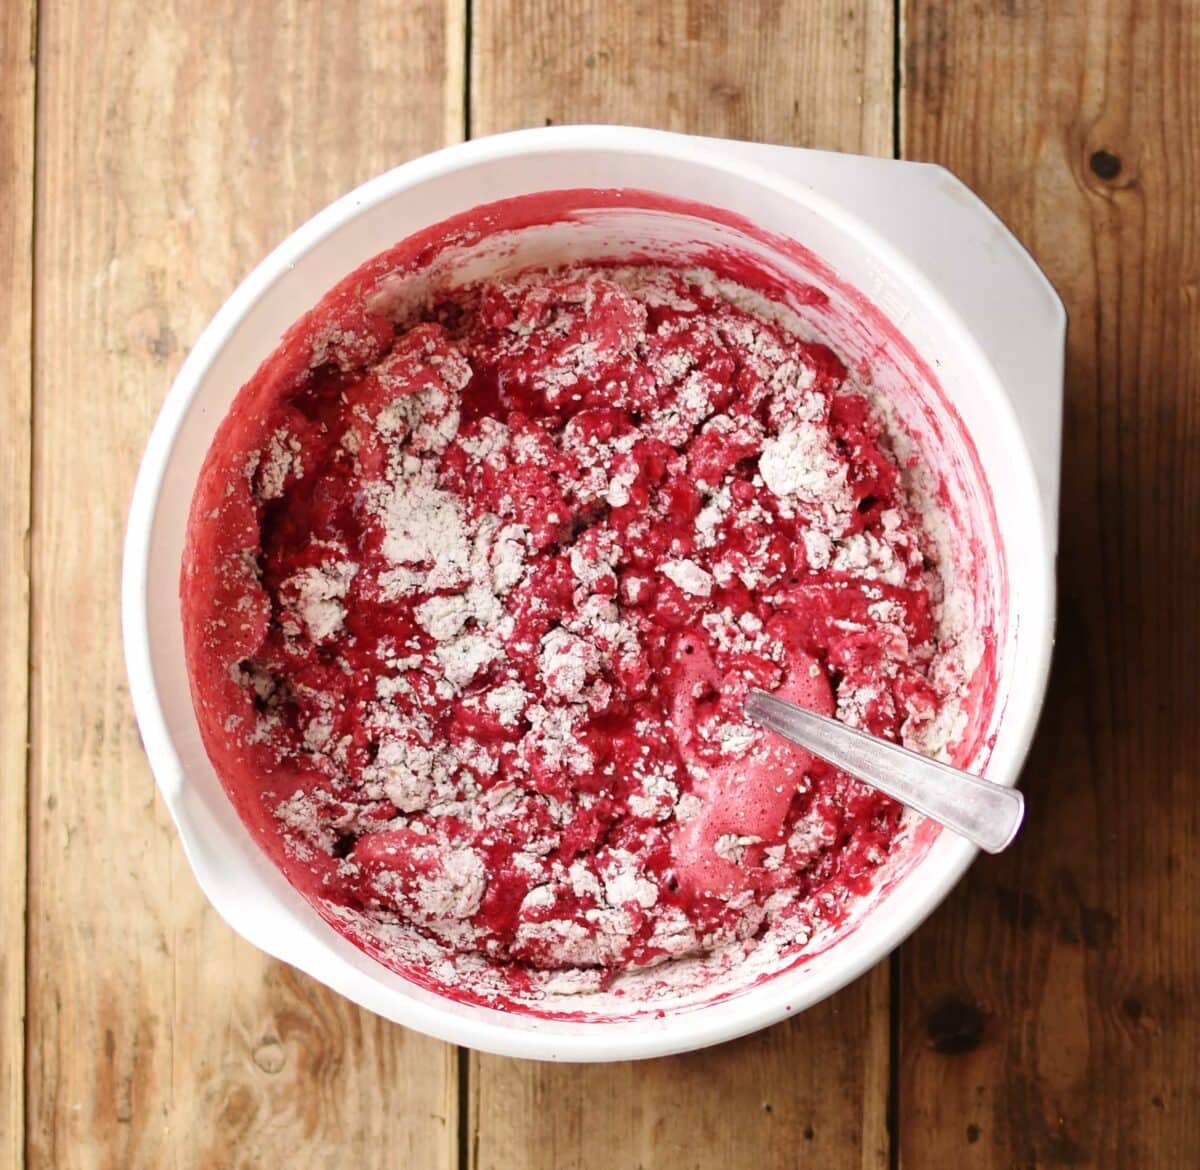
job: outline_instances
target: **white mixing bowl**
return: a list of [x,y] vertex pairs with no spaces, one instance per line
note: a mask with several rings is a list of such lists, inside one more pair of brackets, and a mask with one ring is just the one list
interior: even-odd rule
[[[834,943],[721,992],[598,1019],[507,1011],[455,1001],[386,969],[329,927],[256,847],[225,795],[201,742],[185,669],[178,583],[189,505],[204,453],[234,396],[293,323],[349,272],[407,236],[484,203],[569,188],[629,189],[703,204],[749,221],[763,234],[752,244],[728,224],[627,208],[527,230],[504,260],[475,261],[473,268],[619,253],[636,243],[652,253],[665,241],[686,249],[689,238],[758,250],[785,269],[791,260],[768,256],[771,236],[793,241],[821,259],[833,300],[878,306],[933,375],[945,398],[927,406],[951,453],[971,464],[966,477],[970,508],[995,512],[981,614],[995,622],[995,696],[971,761],[997,783],[1014,784],[1032,737],[1046,682],[1051,648],[1064,314],[1055,293],[1009,233],[964,186],[937,168],[611,127],[569,127],[521,132],[463,144],[404,165],[345,196],[294,233],[247,278],[200,337],[171,389],[148,444],[130,512],[123,580],[123,625],[134,706],[152,767],[197,878],[218,912],[245,938],[382,1016],[456,1043],[513,1056],[568,1060],[613,1060],[667,1054],[726,1040],[797,1013],[851,981],[898,944],[946,895],[975,855],[967,842],[926,830]],[[834,337],[845,359],[870,359],[871,332]]]

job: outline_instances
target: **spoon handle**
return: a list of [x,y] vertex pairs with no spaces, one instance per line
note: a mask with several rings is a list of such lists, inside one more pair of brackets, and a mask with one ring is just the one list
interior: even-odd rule
[[1024,800],[1021,793],[938,762],[753,688],[744,703],[746,716],[904,804],[944,825],[989,853],[999,853],[1011,843],[1024,816]]

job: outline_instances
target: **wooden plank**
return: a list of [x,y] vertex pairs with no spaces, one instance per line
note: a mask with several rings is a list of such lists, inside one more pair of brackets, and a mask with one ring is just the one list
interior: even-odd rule
[[891,156],[893,148],[893,10],[884,0],[788,0],[759,7],[705,0],[629,0],[614,4],[562,3],[557,0],[497,0],[477,7],[472,26],[471,81],[471,131],[474,136],[527,126],[590,121],[643,125],[678,131]]
[[1200,150],[1200,7],[1193,3],[1019,1],[993,5],[908,0],[905,23],[904,152],[950,166],[999,210],[1063,293],[1071,319],[1063,476],[1059,631],[1052,691],[1025,783],[1030,803],[1027,825],[1012,855],[980,863],[959,893],[902,952],[901,1162],[905,1166],[1194,1166],[1200,1162],[1200,852],[1200,801],[1196,584],[1200,577]]
[[0,11],[0,224],[0,598],[0,843],[5,875],[0,895],[0,1164],[16,1167],[22,1165],[24,1142],[25,959],[29,589],[28,544],[30,498],[32,331],[32,256],[34,169],[34,94],[37,14],[33,1],[8,3]]
[[[507,0],[476,7],[472,29],[471,126],[476,135],[526,125],[594,121],[637,123],[699,133],[890,154],[892,127],[892,5],[886,2],[767,5],[750,20],[744,6],[696,3],[593,5]],[[470,1067],[471,1164],[481,1170],[496,1168],[721,1167],[793,1167],[802,1156],[810,1165],[879,1167],[888,1164],[886,1109],[889,1061],[889,980],[886,965],[804,1017],[721,1049],[660,1061],[589,1068],[539,1065],[475,1056]]]
[[120,543],[135,467],[155,412],[188,346],[239,277],[287,231],[350,186],[461,131],[461,6],[441,0],[378,0],[348,7],[299,2],[146,5],[128,0],[74,4],[59,0],[42,5],[38,135],[35,421],[38,454],[34,492],[28,1155],[30,1167],[451,1166],[457,1158],[457,1075],[455,1050],[380,1021],[237,940],[201,898],[154,791],[130,713],[116,620]]
[[888,1165],[886,1110],[889,1060],[889,976],[886,962],[837,996],[797,1018],[741,1040],[697,1053],[650,1061],[601,1065],[548,1065],[473,1054],[469,1077],[471,1166],[480,1170],[591,1170],[608,1170],[612,1167],[673,1170],[740,1167],[792,1169],[797,1166],[882,1168]]

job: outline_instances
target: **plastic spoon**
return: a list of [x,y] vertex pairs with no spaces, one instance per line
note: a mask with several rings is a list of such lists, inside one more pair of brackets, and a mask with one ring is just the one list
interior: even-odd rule
[[933,760],[756,689],[751,689],[744,704],[745,716],[959,834],[989,853],[999,853],[1013,841],[1025,813],[1022,793]]

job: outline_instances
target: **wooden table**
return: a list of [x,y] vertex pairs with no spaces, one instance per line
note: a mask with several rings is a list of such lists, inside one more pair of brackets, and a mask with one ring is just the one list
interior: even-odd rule
[[[1192,1167],[1200,1164],[1200,665],[1200,4],[1186,0],[779,0],[761,5],[675,2],[188,0],[5,0],[0,6],[0,808],[0,1166],[31,1167],[777,1168],[792,1167]],[[984,862],[897,956],[804,1017],[711,1052],[637,1065],[550,1068],[462,1052],[377,1020],[239,941],[202,900],[159,803],[132,720],[116,620],[120,541],[135,467],[156,410],[190,343],[239,278],[279,239],[334,196],[398,162],[469,134],[570,121],[611,121],[944,162],[978,190],[1024,240],[1065,297],[1072,318],[1065,434],[1059,642],[1051,696],[1026,778],[1029,824],[1010,855]]]

